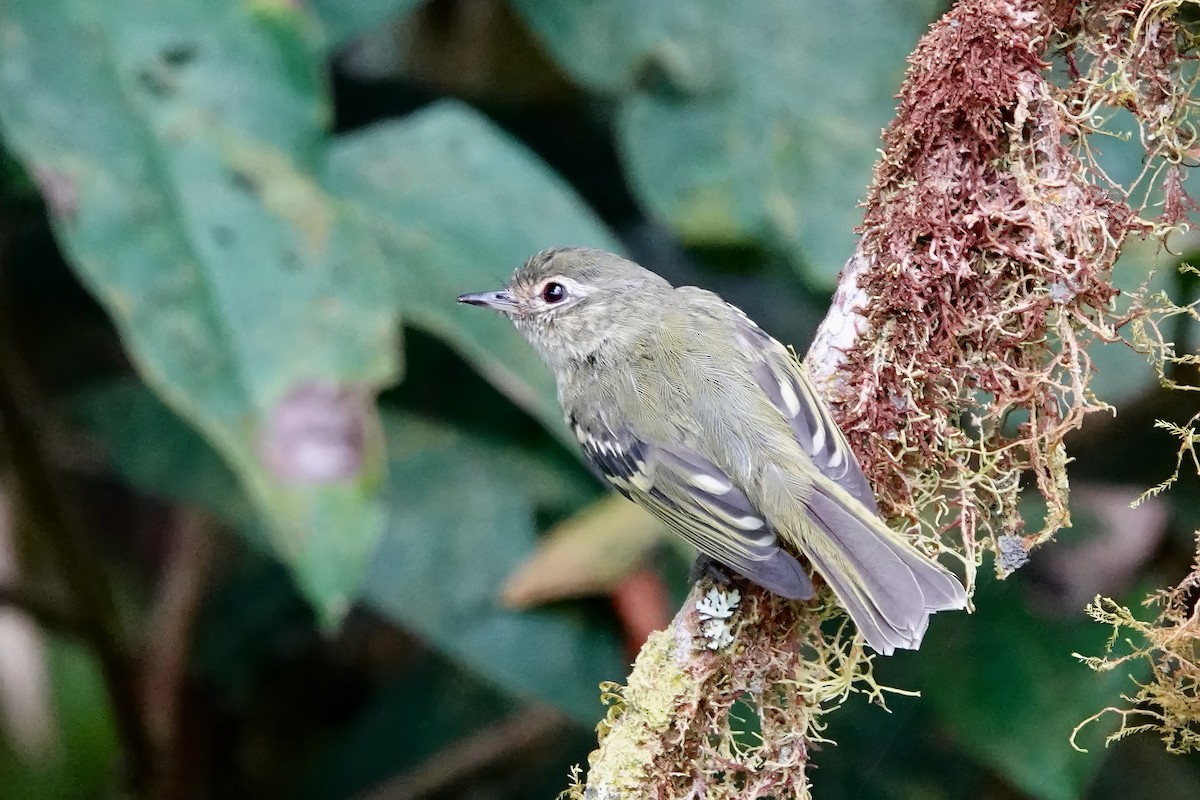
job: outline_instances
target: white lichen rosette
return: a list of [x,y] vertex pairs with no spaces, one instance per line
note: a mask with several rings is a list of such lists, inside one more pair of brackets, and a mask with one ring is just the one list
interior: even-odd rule
[[700,621],[700,632],[705,640],[705,646],[712,650],[725,649],[734,643],[734,637],[730,625],[730,621],[736,611],[741,598],[740,592],[735,588],[724,589],[715,587],[709,590],[704,597],[697,602],[695,608]]

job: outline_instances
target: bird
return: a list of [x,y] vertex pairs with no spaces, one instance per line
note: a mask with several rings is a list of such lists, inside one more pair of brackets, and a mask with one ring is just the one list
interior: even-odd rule
[[919,647],[933,612],[966,608],[966,590],[952,572],[883,522],[872,490],[850,446],[794,355],[741,311],[712,292],[693,286],[675,287],[663,277],[617,254],[591,248],[557,247],[538,252],[517,268],[504,289],[459,295],[458,302],[490,308],[508,317],[554,374],[560,407],[587,460],[617,491],[644,508],[698,549],[701,560],[738,574],[766,590],[789,600],[806,601],[817,596],[813,580],[800,559],[805,559],[837,597],[868,646],[881,655]]

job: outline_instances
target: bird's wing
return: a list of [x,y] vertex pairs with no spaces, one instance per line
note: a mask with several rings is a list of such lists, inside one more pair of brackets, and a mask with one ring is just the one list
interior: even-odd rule
[[587,421],[568,420],[589,460],[619,492],[651,512],[702,552],[767,589],[790,599],[810,599],[815,593],[809,577],[793,556],[781,548],[778,537],[744,494],[722,470],[700,454],[682,445],[662,446],[646,442],[622,425],[614,428],[597,420]]
[[748,351],[757,354],[758,360],[752,370],[753,377],[788,423],[796,439],[821,473],[839,485],[873,512],[878,513],[878,506],[873,492],[843,434],[833,420],[825,403],[815,392],[803,373],[799,361],[781,344],[767,334],[741,311],[732,305],[737,333],[749,346]]

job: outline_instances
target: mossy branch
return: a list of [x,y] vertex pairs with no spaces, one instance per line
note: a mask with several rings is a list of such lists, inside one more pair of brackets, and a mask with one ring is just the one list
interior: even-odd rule
[[[1136,294],[1120,313],[1110,272],[1129,235],[1160,236],[1182,228],[1193,204],[1182,185],[1196,138],[1190,119],[1195,85],[1194,38],[1178,20],[1179,1],[1074,3],[1055,0],[964,0],[931,28],[914,53],[869,195],[859,245],[844,269],[832,305],[805,363],[830,402],[889,518],[927,552],[956,559],[970,588],[988,550],[1001,578],[1023,564],[1029,551],[1070,523],[1064,438],[1091,413],[1109,409],[1089,389],[1091,342],[1118,340],[1121,329],[1149,332],[1150,298]],[[822,717],[857,689],[882,702],[886,690],[872,679],[872,660],[827,592],[813,605],[789,603],[739,581],[740,602],[735,615],[706,620],[728,597],[702,584],[694,588],[670,627],[646,642],[625,688],[605,687],[610,707],[587,778],[567,791],[574,799],[808,797],[808,745],[821,739]],[[1133,111],[1147,156],[1141,174],[1129,185],[1116,185],[1096,162],[1088,137],[1110,135],[1105,127],[1118,110]],[[1023,486],[1033,484],[1048,513],[1037,531],[1026,531],[1017,508]],[[739,714],[757,714],[761,735],[751,741],[739,734]],[[1146,217],[1146,197],[1162,196],[1159,216]],[[1052,72],[1050,59],[1059,58],[1066,70]]]

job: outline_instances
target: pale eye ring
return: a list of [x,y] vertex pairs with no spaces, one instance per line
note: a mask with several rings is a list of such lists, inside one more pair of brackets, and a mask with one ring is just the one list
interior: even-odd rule
[[566,288],[560,283],[553,281],[544,284],[541,293],[541,299],[548,304],[554,304],[560,302],[566,298],[567,294]]

